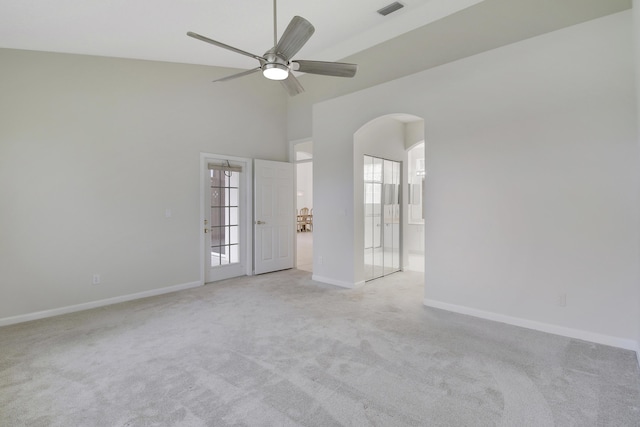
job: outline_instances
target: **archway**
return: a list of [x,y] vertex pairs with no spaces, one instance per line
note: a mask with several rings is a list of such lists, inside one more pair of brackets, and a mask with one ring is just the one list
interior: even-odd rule
[[[398,183],[381,183],[387,190],[384,202],[380,202],[379,211],[394,209],[394,202],[398,201],[399,211],[396,217],[387,222],[380,222],[381,234],[385,234],[384,229],[396,230],[393,221],[398,220],[399,266],[398,270],[405,270],[409,259],[407,251],[408,231],[408,207],[407,203],[410,199],[408,182],[408,149],[424,141],[424,120],[417,116],[406,114],[390,114],[373,119],[358,129],[354,134],[353,144],[354,198],[354,276],[356,284],[363,283],[371,277],[365,268],[365,247],[369,244],[383,244],[382,253],[393,246],[387,243],[385,249],[384,236],[379,242],[372,238],[366,239],[365,228],[367,224],[375,229],[376,221],[369,216],[372,210],[378,210],[377,206],[365,208],[365,198],[368,193],[365,190],[365,156],[396,162],[401,166],[400,179]],[[396,239],[393,231],[387,231],[387,241]]]

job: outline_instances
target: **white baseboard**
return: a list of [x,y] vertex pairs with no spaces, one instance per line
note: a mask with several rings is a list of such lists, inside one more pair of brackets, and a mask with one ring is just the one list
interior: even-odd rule
[[341,287],[343,288],[352,289],[364,283],[365,282],[359,282],[355,283],[340,281],[333,279],[321,276],[315,275],[316,274],[312,275],[312,280]]
[[635,351],[640,364],[640,355],[638,355],[638,341],[606,335],[539,322],[531,320],[504,315],[497,313],[480,310],[468,307],[451,304],[425,298],[423,302],[425,306],[436,308],[489,320],[540,331],[553,334],[611,346]]
[[131,294],[104,299],[70,306],[63,307],[4,318],[0,318],[0,326],[4,326],[28,321],[51,317],[64,314],[95,308],[133,300],[170,293],[200,286],[203,286],[201,281],[187,283]]

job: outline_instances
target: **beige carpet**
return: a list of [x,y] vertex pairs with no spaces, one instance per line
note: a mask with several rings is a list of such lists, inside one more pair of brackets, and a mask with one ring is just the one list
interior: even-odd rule
[[303,270],[309,272],[313,272],[313,232],[309,231],[304,232],[296,232],[297,240],[297,262],[296,269]]
[[186,291],[52,318],[0,328],[0,426],[384,426],[639,426],[640,378],[634,352],[626,351],[463,316],[424,307],[420,274],[397,273],[355,290],[344,290],[313,282],[308,272],[293,270],[259,276],[229,280]]

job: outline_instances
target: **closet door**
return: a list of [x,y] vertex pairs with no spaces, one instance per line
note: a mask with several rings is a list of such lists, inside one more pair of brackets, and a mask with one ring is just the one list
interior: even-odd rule
[[364,266],[365,280],[371,280],[400,270],[400,189],[401,163],[365,155],[364,161]]
[[383,274],[386,275],[400,270],[400,169],[401,163],[384,159],[384,174],[383,178],[384,186],[384,200],[383,215],[384,229]]

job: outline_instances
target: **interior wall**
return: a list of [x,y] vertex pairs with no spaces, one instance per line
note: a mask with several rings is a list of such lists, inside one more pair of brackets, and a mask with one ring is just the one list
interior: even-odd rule
[[[312,130],[312,106],[317,103],[362,90],[470,56],[565,27],[629,9],[631,0],[595,0],[586,5],[584,0],[519,0],[515,6],[511,0],[471,0],[464,4],[450,1],[444,8],[435,4],[432,10],[428,3],[424,5],[425,17],[434,20],[429,24],[339,60],[360,65],[355,78],[336,78],[307,74],[301,75],[299,79],[305,89],[304,93],[288,99],[287,120],[289,140],[296,140],[310,137]],[[380,67],[380,58],[393,66]],[[337,59],[317,57],[318,60],[333,60]],[[532,21],[532,16],[539,17]]]
[[[286,96],[279,85],[252,77],[220,86],[210,81],[229,73],[228,69],[200,66],[86,56],[0,49],[0,116],[3,120],[0,129],[0,319],[199,281],[201,274],[199,168],[199,152],[284,161],[287,157],[286,126]],[[92,275],[100,274],[101,284],[92,286]]]
[[[557,331],[586,332],[583,336],[622,346],[634,344],[639,334],[638,324],[628,319],[639,319],[638,180],[638,157],[631,11],[627,11],[519,42],[313,106],[313,121],[316,224],[324,230],[314,246],[314,274],[335,283],[352,281],[354,215],[350,212],[360,200],[352,193],[354,174],[346,172],[353,163],[350,141],[363,122],[400,110],[425,119],[427,181],[425,302],[474,313],[497,314],[503,319],[525,319],[528,325],[552,325]],[[566,295],[566,307],[559,305],[561,295]]]
[[[637,135],[638,139],[638,145],[640,148],[640,0],[633,0],[633,6],[632,10],[633,18],[633,23],[635,46],[635,74],[636,89],[637,97],[636,95],[637,118],[638,131]],[[637,341],[639,345],[637,352],[638,359],[640,363],[640,314],[639,312],[638,321],[638,332]],[[638,284],[640,290],[640,281]],[[640,298],[639,300],[639,306],[640,304]]]
[[302,208],[306,207],[313,210],[313,162],[306,162],[296,164],[297,174],[297,207],[298,211]]
[[[420,255],[424,256],[424,225],[422,222],[421,224],[409,221],[409,212],[407,212],[407,233],[405,233],[405,245],[408,253]],[[422,145],[421,149],[411,150],[407,152],[407,181],[404,182],[409,183],[408,179],[415,177],[416,163],[417,159],[424,159],[424,145]],[[412,208],[408,204],[410,198],[405,199],[405,204],[407,211]],[[420,199],[421,204],[424,204],[424,200]],[[407,265],[407,260],[405,260],[405,265]]]
[[405,150],[408,150],[415,145],[421,142],[424,142],[424,119],[417,119],[406,123],[405,124]]
[[[409,255],[419,255],[424,258],[424,225],[411,223],[409,219],[411,208],[408,203],[409,199],[408,188],[407,191],[404,204],[403,220],[406,225],[403,235],[404,239],[403,250],[403,268],[407,269],[416,267],[412,267],[409,259]],[[411,183],[409,174],[415,167],[417,158],[424,158],[424,147],[418,152],[409,150],[420,142],[424,144],[425,136],[425,121],[422,119],[405,123],[405,161],[408,163],[403,172],[404,182],[408,184]],[[424,271],[424,259],[420,271]],[[424,205],[424,199],[420,202]]]

